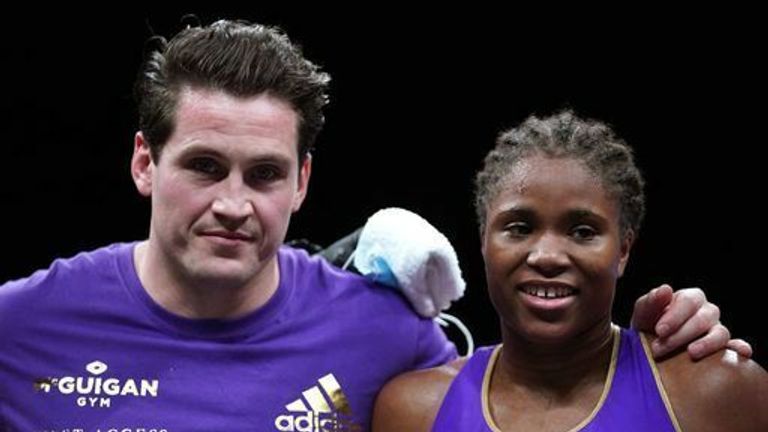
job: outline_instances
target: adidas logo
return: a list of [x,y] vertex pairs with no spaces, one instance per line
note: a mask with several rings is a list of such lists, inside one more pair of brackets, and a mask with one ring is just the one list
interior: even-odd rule
[[328,374],[318,379],[318,384],[302,392],[302,396],[284,406],[290,414],[284,414],[276,417],[274,424],[277,431],[286,432],[325,432],[348,431],[352,432],[361,431],[361,427],[351,421],[352,414],[348,399],[343,392],[339,383],[333,374]]

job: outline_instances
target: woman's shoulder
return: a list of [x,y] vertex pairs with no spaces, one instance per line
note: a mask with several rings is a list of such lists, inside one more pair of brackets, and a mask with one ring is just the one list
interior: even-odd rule
[[378,395],[374,409],[372,430],[376,432],[399,431],[429,431],[445,396],[451,384],[466,363],[468,358],[464,357],[452,361],[442,366],[408,372],[398,376],[387,383]]
[[683,430],[695,430],[699,431],[718,430],[741,431],[768,430],[768,372],[755,362],[747,358],[739,356],[735,351],[725,349],[694,362],[684,350],[660,361],[657,364],[664,386]]

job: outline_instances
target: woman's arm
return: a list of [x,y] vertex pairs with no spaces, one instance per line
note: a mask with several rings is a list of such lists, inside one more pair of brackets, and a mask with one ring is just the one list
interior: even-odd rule
[[745,358],[730,350],[722,350],[694,363],[684,351],[659,363],[658,367],[674,411],[684,431],[720,431],[739,432],[768,431],[768,372],[755,362]]
[[456,375],[467,359],[460,359],[440,367],[411,372],[398,376],[385,385],[378,395],[374,409],[372,424],[372,432],[429,432],[436,417],[444,397]]

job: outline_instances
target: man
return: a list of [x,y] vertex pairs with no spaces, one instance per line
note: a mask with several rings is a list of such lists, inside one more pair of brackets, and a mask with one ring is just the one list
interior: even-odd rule
[[[355,275],[342,272],[299,251],[281,247],[291,217],[306,196],[312,165],[310,150],[324,122],[322,113],[329,77],[303,56],[280,31],[258,25],[221,21],[204,28],[188,28],[147,57],[136,85],[141,131],[136,134],[131,170],[138,191],[153,202],[149,240],[130,244],[117,244],[53,263],[50,268],[0,287],[0,430],[63,431],[175,431],[246,430],[310,431],[367,429],[374,396],[389,378],[406,370],[434,366],[455,357],[455,350],[432,321],[416,317],[402,298]],[[641,300],[636,317],[642,327],[652,327],[669,302],[673,306],[659,326],[669,325],[666,335],[682,325],[682,333],[666,339],[672,346],[712,328],[703,341],[705,351],[720,347],[729,339],[713,305],[704,304],[700,290],[681,294],[673,301],[669,287]]]

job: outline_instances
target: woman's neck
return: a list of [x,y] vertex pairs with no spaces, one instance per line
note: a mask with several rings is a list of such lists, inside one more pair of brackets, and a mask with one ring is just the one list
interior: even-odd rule
[[503,348],[495,372],[501,380],[545,392],[550,391],[567,391],[579,387],[581,383],[593,383],[597,380],[603,381],[612,355],[614,337],[618,337],[618,328],[612,325],[609,319],[576,336],[571,336],[560,342],[544,343],[533,341],[521,335],[502,329]]

